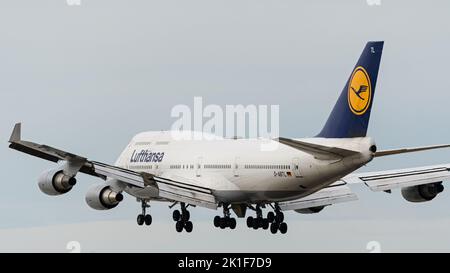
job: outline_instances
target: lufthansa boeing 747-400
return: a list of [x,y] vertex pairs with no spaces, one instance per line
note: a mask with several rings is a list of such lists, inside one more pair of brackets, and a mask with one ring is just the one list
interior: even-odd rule
[[[443,191],[442,181],[450,177],[450,164],[366,173],[352,173],[377,157],[446,147],[450,145],[440,145],[379,151],[373,139],[366,136],[383,47],[383,41],[367,43],[323,129],[316,137],[301,139],[280,137],[269,141],[277,145],[276,149],[265,151],[261,149],[262,140],[215,138],[211,140],[184,140],[174,139],[172,132],[143,132],[134,136],[113,165],[90,160],[85,157],[44,145],[21,140],[21,123],[16,124],[10,138],[10,148],[47,160],[58,163],[57,167],[44,172],[38,179],[38,187],[47,195],[60,195],[68,193],[76,183],[76,176],[79,172],[97,177],[103,181],[89,189],[86,195],[86,202],[92,209],[107,210],[116,207],[123,199],[124,192],[138,199],[142,205],[142,213],[136,218],[139,225],[151,225],[152,217],[147,212],[150,202],[169,202],[171,208],[180,205],[172,214],[177,232],[191,232],[193,228],[188,208],[198,206],[217,210],[220,206],[224,215],[214,217],[214,226],[223,229],[236,227],[236,220],[232,215],[232,210],[240,219],[250,212],[246,224],[251,229],[269,229],[273,233],[286,233],[288,228],[282,211],[293,210],[299,213],[318,213],[327,206],[357,199],[347,183],[363,183],[373,191],[389,192],[398,188],[406,200],[413,202],[430,201]],[[263,214],[263,209],[269,210],[267,214]]]

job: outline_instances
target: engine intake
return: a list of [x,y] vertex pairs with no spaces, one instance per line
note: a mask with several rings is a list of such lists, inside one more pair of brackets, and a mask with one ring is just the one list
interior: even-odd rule
[[40,176],[38,180],[38,185],[41,191],[46,194],[54,196],[63,194],[69,192],[76,183],[76,178],[71,176],[65,175],[62,169],[58,168],[59,169],[53,169],[43,172]]
[[444,185],[443,187],[442,182],[435,182],[437,183],[433,183],[415,186],[403,188],[402,189],[401,191],[403,198],[410,202],[424,202],[429,201],[433,199],[440,193],[444,190]]
[[106,210],[111,209],[117,206],[123,199],[122,193],[112,190],[111,187],[102,183],[95,185],[89,189],[86,195],[85,199],[87,204],[92,208],[98,210]]

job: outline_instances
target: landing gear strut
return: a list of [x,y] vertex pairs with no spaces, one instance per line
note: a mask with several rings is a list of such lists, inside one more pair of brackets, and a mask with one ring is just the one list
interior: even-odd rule
[[151,225],[152,221],[152,217],[150,214],[146,214],[146,209],[150,207],[150,205],[148,205],[147,201],[143,200],[141,200],[142,208],[142,214],[139,214],[137,217],[137,224],[139,225],[143,225],[144,223],[148,226]]
[[214,218],[214,225],[215,227],[219,227],[222,229],[224,229],[228,227],[231,229],[235,229],[236,227],[236,219],[231,217],[230,209],[228,204],[223,204],[223,211],[224,217],[216,216]]
[[173,219],[176,223],[175,227],[177,232],[182,232],[183,228],[189,233],[192,232],[193,228],[193,224],[190,220],[189,222],[190,216],[190,214],[185,203],[181,203],[181,212],[178,210],[174,210],[173,213]]

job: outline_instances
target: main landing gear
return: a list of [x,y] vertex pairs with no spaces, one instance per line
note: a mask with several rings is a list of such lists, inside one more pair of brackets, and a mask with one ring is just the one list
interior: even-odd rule
[[229,209],[229,205],[225,204],[223,204],[223,211],[224,217],[216,216],[214,218],[214,226],[223,229],[227,228],[234,229],[236,228],[236,219],[231,217],[231,214]]
[[173,219],[176,223],[175,227],[177,232],[182,232],[183,228],[189,233],[192,232],[193,228],[193,224],[190,220],[189,222],[190,216],[190,214],[185,203],[181,203],[181,212],[178,210],[174,210],[173,213]]
[[284,221],[284,215],[277,204],[273,207],[275,212],[269,212],[266,218],[263,218],[262,213],[261,206],[259,205],[256,206],[256,218],[249,216],[247,219],[247,226],[256,230],[262,227],[265,231],[270,227],[270,231],[274,234],[278,232],[278,229],[284,235],[287,231],[287,225]]
[[141,226],[142,225],[144,224],[148,226],[151,225],[152,221],[152,217],[150,214],[146,214],[146,208],[148,208],[150,207],[145,200],[141,200],[142,206],[142,214],[139,214],[137,217],[137,224]]
[[255,210],[256,212],[256,218],[249,216],[247,219],[247,227],[252,228],[256,230],[260,228],[262,228],[266,231],[269,227],[270,222],[271,223],[268,218],[263,218],[262,214],[262,210],[260,205],[257,205]]
[[288,227],[286,223],[284,221],[284,215],[276,202],[274,207],[272,206],[274,210],[274,212],[269,212],[267,216],[267,217],[271,223],[270,228],[271,233],[273,234],[277,233],[278,229],[284,235],[287,231]]

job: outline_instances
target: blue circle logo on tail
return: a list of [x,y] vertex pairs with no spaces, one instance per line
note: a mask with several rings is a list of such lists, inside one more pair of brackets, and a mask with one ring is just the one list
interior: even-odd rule
[[367,110],[369,108],[372,96],[371,84],[369,76],[366,70],[361,66],[357,66],[354,70],[351,76],[348,87],[348,103],[349,107],[354,114],[359,115],[363,115]]

